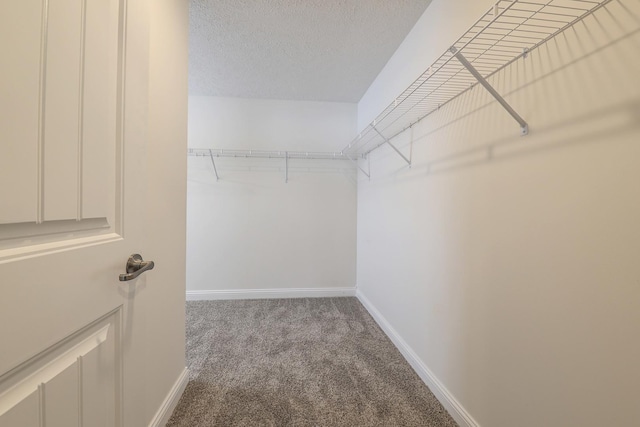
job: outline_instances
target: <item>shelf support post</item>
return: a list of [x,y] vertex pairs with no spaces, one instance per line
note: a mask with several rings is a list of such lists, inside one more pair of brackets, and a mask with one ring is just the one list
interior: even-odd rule
[[288,183],[288,153],[289,152],[285,151],[285,183]]
[[404,159],[411,168],[411,160],[409,159],[400,152],[398,148],[397,148],[374,126],[372,126],[373,128],[388,145],[391,146],[396,153]]
[[212,164],[215,176],[216,176],[216,181],[220,180],[219,179],[219,177],[217,171],[212,150],[210,148],[209,153]]
[[521,135],[527,135],[529,130],[527,122],[509,105],[506,101],[486,80],[464,56],[464,55],[453,46],[449,50],[456,58],[476,79],[503,107],[520,125],[521,129]]

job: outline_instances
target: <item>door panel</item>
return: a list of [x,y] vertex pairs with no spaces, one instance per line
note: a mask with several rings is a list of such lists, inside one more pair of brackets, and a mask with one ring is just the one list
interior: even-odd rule
[[45,425],[56,426],[73,426],[79,424],[79,411],[81,396],[78,392],[79,375],[78,370],[78,362],[68,367],[42,386],[45,396],[43,400],[45,409],[44,414]]
[[38,388],[11,407],[5,412],[0,415],[0,427],[12,427],[16,426],[31,427],[40,427],[40,407],[39,403],[40,389]]
[[[0,250],[29,246],[38,251],[37,244],[115,233],[117,198],[122,195],[116,187],[122,164],[116,161],[116,152],[122,149],[118,128],[122,97],[119,89],[124,51],[120,36],[123,32],[123,17],[120,13],[121,3],[116,0],[66,0],[20,1],[15,0],[3,6],[1,21],[3,36],[0,40],[2,51],[9,54],[3,61],[3,75],[6,68],[9,78],[0,81],[3,98],[0,106],[5,114],[0,115],[0,128],[6,136],[0,146],[0,180],[8,184],[0,186]],[[15,35],[25,36],[24,42]]]
[[[81,145],[82,153],[80,166],[81,199],[79,217],[84,218],[109,218],[109,224],[114,225],[113,211],[109,207],[108,201],[115,198],[115,182],[116,164],[104,162],[104,159],[115,159],[115,150],[117,138],[117,96],[118,70],[109,65],[117,63],[118,55],[118,46],[116,42],[118,35],[117,2],[97,1],[86,1],[85,6],[85,31],[83,99],[82,136]],[[111,20],[105,19],[104,16],[113,16]]]
[[43,154],[43,221],[71,219],[76,217],[78,182],[78,169],[80,116],[79,100],[81,95],[82,80],[80,75],[83,33],[82,4],[80,0],[49,0],[45,36],[45,63],[44,94],[43,98],[44,138],[42,142]]
[[[81,366],[82,376],[82,423],[79,425],[92,426],[111,426],[116,424],[115,421],[119,413],[116,404],[120,400],[117,394],[120,390],[116,388],[119,372],[113,364],[115,357],[110,351],[104,351],[106,347],[96,347],[83,357]],[[113,369],[114,375],[105,375],[105,372]],[[105,396],[111,399],[108,405],[105,405]],[[122,343],[117,340],[115,348],[119,348]]]
[[[0,134],[2,138],[2,153],[11,155],[0,155],[0,178],[4,183],[6,179],[11,179],[11,186],[0,184],[0,223],[35,222],[37,209],[37,149],[39,112],[38,108],[40,77],[42,3],[33,1],[18,2],[14,1],[8,13],[0,13],[0,66],[2,77],[0,81]],[[14,48],[13,43],[15,39],[20,40],[20,48]]]
[[120,331],[120,309],[86,327],[2,376],[0,380],[0,427],[15,427],[43,421],[44,425],[65,427],[74,425],[109,426],[116,425],[115,421],[120,417],[120,408],[117,403],[120,399],[122,391],[119,385],[120,363],[118,356],[121,348]]

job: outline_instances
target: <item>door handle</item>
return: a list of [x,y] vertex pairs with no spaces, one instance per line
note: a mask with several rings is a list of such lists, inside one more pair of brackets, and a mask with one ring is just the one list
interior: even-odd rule
[[126,281],[133,280],[145,271],[150,270],[154,268],[154,261],[143,261],[141,254],[132,254],[129,258],[126,265],[126,273],[120,274],[118,279],[121,281]]

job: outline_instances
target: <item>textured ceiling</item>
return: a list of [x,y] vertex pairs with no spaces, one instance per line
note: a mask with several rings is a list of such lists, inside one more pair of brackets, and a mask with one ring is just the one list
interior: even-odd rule
[[427,7],[431,0],[191,0],[190,9],[189,91],[191,95],[202,95],[253,98],[349,102],[358,101]]

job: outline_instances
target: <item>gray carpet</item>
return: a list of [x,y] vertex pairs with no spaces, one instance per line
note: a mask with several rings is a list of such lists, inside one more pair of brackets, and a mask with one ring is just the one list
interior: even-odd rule
[[190,381],[167,426],[399,426],[457,426],[453,420],[428,389],[356,298],[213,301],[187,302],[187,359],[190,372]]

